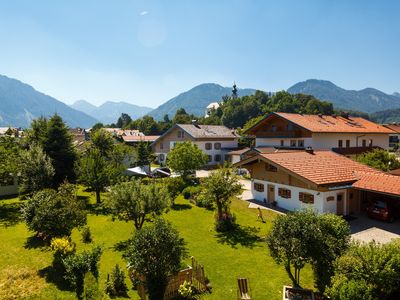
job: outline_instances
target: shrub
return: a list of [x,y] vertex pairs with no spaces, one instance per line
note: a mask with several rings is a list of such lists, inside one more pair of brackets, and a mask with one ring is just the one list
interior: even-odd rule
[[187,185],[186,181],[181,177],[168,177],[170,178],[165,178],[161,180],[161,184],[166,187],[169,193],[172,200],[172,201],[184,190]]
[[82,242],[87,243],[91,243],[92,241],[92,237],[91,233],[90,228],[91,227],[87,226],[82,229]]
[[101,247],[97,246],[90,251],[85,251],[79,254],[72,255],[68,256],[62,260],[65,271],[64,278],[69,284],[72,289],[73,287],[76,291],[78,296],[82,295],[83,289],[83,285],[84,277],[87,272],[91,272],[96,279],[98,278],[98,263],[100,259],[102,251]]
[[108,274],[107,278],[105,292],[109,295],[113,297],[114,296],[123,296],[127,295],[128,288],[125,282],[125,275],[123,271],[121,269],[117,263],[112,272],[110,277]]
[[213,200],[204,193],[199,193],[195,199],[196,206],[203,207],[210,210],[214,209],[214,204]]
[[217,216],[216,215],[215,228],[217,232],[225,232],[233,230],[237,227],[236,221],[236,217],[232,214],[223,214],[222,218],[220,218]]
[[187,186],[182,192],[182,194],[185,199],[192,199],[194,200],[200,193],[202,189],[202,187],[200,186]]
[[71,242],[71,238],[53,238],[51,242],[51,248],[54,252],[53,257],[53,266],[58,269],[60,270],[63,266],[62,260],[67,257],[67,256],[72,255],[75,253],[75,244]]
[[84,277],[84,286],[82,298],[85,300],[98,300],[102,299],[102,294],[99,288],[97,280],[91,272],[87,272]]
[[194,289],[191,283],[185,280],[184,283],[179,286],[178,293],[182,298],[187,299],[192,299],[192,298],[194,294]]

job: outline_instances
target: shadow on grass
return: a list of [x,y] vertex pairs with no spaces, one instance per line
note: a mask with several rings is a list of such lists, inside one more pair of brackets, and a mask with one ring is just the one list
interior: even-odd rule
[[174,210],[179,211],[183,210],[187,210],[192,209],[192,206],[189,204],[175,204],[177,203],[173,204],[171,208]]
[[95,215],[109,215],[110,213],[111,212],[107,209],[101,204],[86,204],[86,208],[89,213]]
[[262,238],[257,235],[260,231],[258,228],[254,227],[237,225],[235,229],[225,232],[218,232],[216,235],[219,243],[229,245],[233,248],[237,248],[238,244],[244,247],[252,248],[256,247],[258,242],[262,241]]
[[46,280],[46,282],[54,284],[59,290],[66,291],[73,291],[63,277],[59,270],[53,266],[48,266],[38,271],[38,275]]
[[0,205],[0,226],[6,226],[4,227],[12,226],[20,222],[21,220],[20,207],[20,203],[16,202],[17,203],[1,204]]
[[131,239],[127,239],[129,240],[121,241],[115,244],[113,248],[115,250],[113,251],[121,252],[125,252],[129,246],[129,245],[131,241]]
[[27,238],[27,240],[24,245],[24,248],[27,249],[36,249],[45,248],[49,246],[49,241],[46,241],[42,239],[35,235]]

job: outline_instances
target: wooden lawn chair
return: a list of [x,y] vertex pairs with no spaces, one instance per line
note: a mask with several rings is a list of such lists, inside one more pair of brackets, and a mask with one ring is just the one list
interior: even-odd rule
[[238,278],[238,300],[251,300],[251,294],[247,278]]

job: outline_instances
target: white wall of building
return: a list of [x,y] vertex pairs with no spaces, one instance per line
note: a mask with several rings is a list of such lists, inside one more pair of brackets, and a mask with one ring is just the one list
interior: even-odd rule
[[362,147],[362,141],[366,139],[366,145],[369,146],[369,140],[372,140],[372,145],[380,147],[384,149],[389,149],[389,139],[388,134],[364,134],[328,133],[313,133],[311,138],[256,138],[256,147],[275,146],[281,146],[281,140],[284,140],[284,147],[290,147],[291,140],[296,140],[296,146],[298,146],[298,141],[303,139],[304,143],[304,147],[311,147],[314,149],[330,149],[338,147],[338,141],[341,140],[343,141],[343,147],[346,147],[346,140],[350,140],[350,147]]
[[[268,203],[268,184],[275,186],[275,199],[278,207],[291,211],[301,210],[302,209],[311,208],[315,210],[319,213],[336,213],[337,201],[337,194],[343,193],[344,199],[344,214],[346,214],[347,201],[346,194],[347,196],[346,189],[342,189],[333,191],[323,192],[286,185],[261,180],[254,179],[252,182],[252,186],[251,188],[253,197],[255,200],[263,202],[265,198]],[[314,195],[314,204],[308,204],[304,203],[299,200],[299,192],[303,192],[308,193]],[[279,188],[283,188],[291,190],[291,198],[287,199],[279,196],[278,191]],[[264,184],[264,192],[259,192],[254,190],[253,182],[257,183]],[[335,197],[333,201],[327,201],[327,198],[331,196]]]

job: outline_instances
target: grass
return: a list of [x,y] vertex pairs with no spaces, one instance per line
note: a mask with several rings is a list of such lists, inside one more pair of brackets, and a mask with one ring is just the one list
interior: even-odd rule
[[[282,286],[291,283],[282,266],[275,264],[269,255],[264,238],[271,227],[276,214],[268,211],[264,212],[265,224],[257,220],[257,210],[248,208],[248,203],[240,200],[233,200],[232,209],[240,226],[235,232],[227,234],[218,234],[213,228],[214,212],[194,206],[182,197],[178,197],[174,208],[165,214],[165,218],[171,221],[178,230],[187,243],[189,254],[197,259],[199,263],[203,264],[206,274],[212,283],[213,289],[211,294],[204,295],[203,299],[235,299],[237,288],[237,277],[244,277],[249,278],[253,299],[282,299]],[[21,276],[32,283],[27,290],[40,290],[40,294],[25,295],[29,299],[76,299],[75,294],[62,286],[49,269],[52,259],[52,253],[47,247],[33,238],[32,233],[28,231],[24,223],[19,220],[18,208],[22,201],[17,198],[0,199],[0,266],[0,270],[10,270]],[[93,244],[84,244],[81,240],[81,233],[77,230],[73,230],[72,239],[77,245],[77,252],[90,248],[95,244],[101,245],[104,250],[100,263],[100,285],[103,289],[107,275],[117,263],[124,267],[126,263],[121,257],[121,245],[134,234],[134,227],[132,222],[113,221],[110,216],[103,214],[103,211],[90,206],[88,222],[93,238]],[[302,272],[301,282],[304,287],[311,288],[313,283],[312,273],[309,267]],[[95,202],[93,195],[82,190],[78,191],[81,199],[86,198],[90,204]],[[6,280],[10,275],[3,272],[0,276],[0,284]],[[136,291],[130,290],[128,294],[131,299],[138,299]],[[128,279],[128,287],[132,286]],[[29,276],[23,277],[26,272]],[[39,275],[38,281],[34,278]],[[21,279],[18,284],[21,288]],[[190,258],[185,262],[190,263]]]

